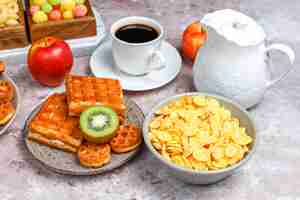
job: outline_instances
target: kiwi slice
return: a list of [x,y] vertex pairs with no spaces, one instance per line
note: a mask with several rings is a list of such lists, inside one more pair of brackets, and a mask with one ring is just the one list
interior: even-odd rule
[[112,139],[115,135],[119,126],[119,119],[117,113],[110,108],[111,107],[101,106],[95,106],[89,108],[80,114],[80,127],[83,133],[86,140],[91,142],[98,143],[105,143]]

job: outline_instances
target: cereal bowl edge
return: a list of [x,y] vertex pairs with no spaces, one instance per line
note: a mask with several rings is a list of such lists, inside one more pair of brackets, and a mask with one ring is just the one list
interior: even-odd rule
[[[215,183],[222,180],[231,175],[235,172],[240,168],[246,164],[253,155],[256,150],[256,148],[258,141],[255,125],[249,113],[243,108],[238,104],[229,99],[218,95],[198,92],[193,92],[189,93],[184,93],[173,96],[166,99],[161,102],[153,108],[147,115],[143,124],[143,135],[144,141],[147,147],[157,160],[165,166],[168,172],[178,179],[184,182],[192,184],[200,184],[205,185]],[[240,121],[241,126],[246,127],[247,133],[254,139],[251,145],[249,151],[243,159],[237,163],[229,167],[223,169],[211,171],[196,171],[191,169],[187,169],[179,166],[167,160],[160,155],[154,148],[151,143],[149,139],[149,125],[155,115],[155,112],[172,101],[179,99],[184,96],[202,96],[215,98],[217,100],[227,109],[231,111],[232,115],[238,118]]]

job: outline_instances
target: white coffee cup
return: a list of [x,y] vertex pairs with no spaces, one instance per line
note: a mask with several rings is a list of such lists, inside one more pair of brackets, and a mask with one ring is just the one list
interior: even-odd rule
[[[164,57],[161,52],[161,44],[163,40],[164,36],[164,31],[162,26],[155,20],[146,17],[134,16],[123,18],[113,24],[110,31],[112,39],[112,51],[114,60],[116,67],[123,72],[132,75],[144,75],[154,70],[158,70],[162,69],[165,65],[165,61]],[[158,37],[150,41],[142,43],[130,43],[122,40],[116,37],[116,32],[121,28],[127,25],[131,25],[134,24],[139,24],[149,26],[155,29],[158,33]]]

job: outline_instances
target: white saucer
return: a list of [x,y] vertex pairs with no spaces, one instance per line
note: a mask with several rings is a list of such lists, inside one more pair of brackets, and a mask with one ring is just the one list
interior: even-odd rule
[[122,86],[124,90],[133,91],[141,91],[154,89],[163,86],[171,81],[177,76],[180,71],[182,65],[182,61],[181,57],[176,49],[172,45],[165,41],[162,44],[162,53],[165,57],[166,61],[166,67],[160,70],[154,71],[146,75],[142,76],[132,76],[119,71],[115,66],[112,55],[111,40],[107,40],[101,44],[95,51],[92,55],[90,61],[90,69],[94,76],[99,77],[105,77],[112,78],[120,80]]

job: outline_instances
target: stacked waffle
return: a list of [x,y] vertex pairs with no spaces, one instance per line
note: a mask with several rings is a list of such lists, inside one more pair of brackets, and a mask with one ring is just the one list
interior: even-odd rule
[[[5,80],[0,80],[0,125],[4,125],[5,124],[13,117],[15,113],[15,109],[12,103],[13,99],[14,99],[15,93],[14,89],[12,85],[9,81]],[[4,63],[0,61],[0,73],[4,72],[5,70],[5,65]]]
[[98,144],[84,141],[82,132],[79,126],[79,116],[84,110],[92,106],[101,105],[109,106],[118,114],[120,119],[124,119],[126,108],[124,102],[122,88],[118,80],[91,77],[75,76],[69,75],[66,80],[66,94],[54,94],[49,96],[39,111],[32,120],[29,125],[29,130],[28,138],[45,145],[70,152],[77,153],[80,162],[83,166],[92,167],[100,167],[109,162],[111,158],[111,150],[117,153],[126,152],[133,150],[141,143],[141,138],[140,131],[134,124],[125,125],[126,121],[122,120],[118,131],[115,137],[111,140],[111,144]]
[[68,108],[65,94],[55,94],[50,96],[42,106],[40,110],[30,123],[30,131],[28,135],[29,138],[36,141],[46,145],[67,151],[76,152],[82,142],[83,138],[78,125],[78,119],[68,116],[67,110]]
[[123,116],[126,108],[124,104],[123,98],[123,94],[121,86],[119,81],[117,80],[101,78],[88,77],[74,76],[69,76],[66,80],[66,87],[67,95],[69,110],[69,116],[79,116],[82,111],[91,106],[97,105],[101,105],[108,106],[115,110],[118,114]]

